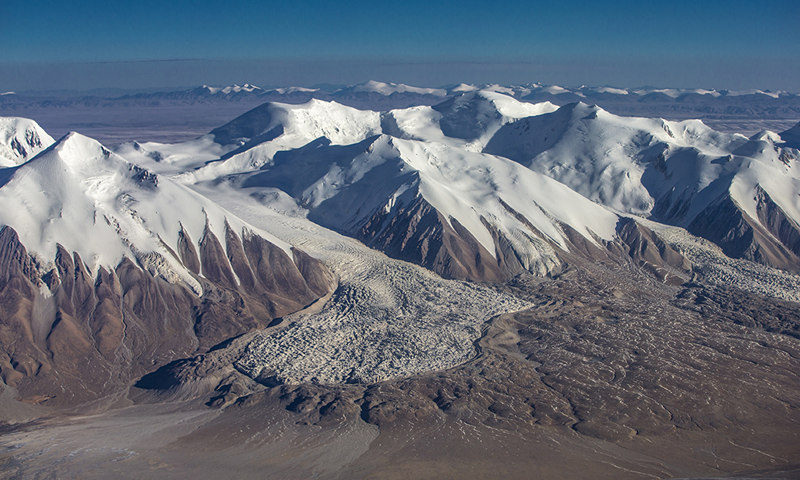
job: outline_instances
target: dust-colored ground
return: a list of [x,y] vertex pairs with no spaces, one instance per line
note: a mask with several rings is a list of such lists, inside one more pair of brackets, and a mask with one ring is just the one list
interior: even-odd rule
[[623,268],[577,265],[556,279],[519,281],[506,287],[506,294],[518,295],[536,306],[528,310],[495,317],[475,345],[477,356],[456,368],[368,385],[262,385],[230,367],[235,357],[226,348],[243,348],[243,340],[170,368],[174,371],[146,389],[132,388],[129,397],[134,404],[91,416],[59,416],[3,430],[0,439],[0,471],[8,478],[369,478],[800,478],[800,309],[798,305],[720,286],[692,284],[669,288]]

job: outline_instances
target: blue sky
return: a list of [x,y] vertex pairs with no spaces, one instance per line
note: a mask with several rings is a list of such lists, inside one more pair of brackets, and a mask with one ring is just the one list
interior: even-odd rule
[[432,85],[464,81],[531,82],[578,84],[651,85],[683,87],[800,89],[800,2],[785,1],[555,2],[520,1],[496,2],[465,0],[458,2],[274,1],[140,1],[132,2],[4,0],[0,5],[0,90],[40,88],[146,88],[249,81],[265,85],[332,83],[352,83],[372,78]]

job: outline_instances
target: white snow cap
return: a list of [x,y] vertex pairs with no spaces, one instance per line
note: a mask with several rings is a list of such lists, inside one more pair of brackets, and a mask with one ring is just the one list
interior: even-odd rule
[[428,88],[416,87],[403,84],[382,82],[372,80],[345,88],[357,92],[370,92],[388,96],[397,93],[412,93],[438,96],[443,97],[447,95],[447,91],[443,89],[433,88]]
[[200,294],[200,287],[175,256],[181,226],[195,244],[199,243],[208,227],[225,247],[225,222],[239,235],[251,231],[282,248],[291,256],[290,246],[268,234],[251,227],[206,198],[183,186],[129,163],[94,140],[73,132],[58,141],[50,150],[13,170],[0,189],[0,226],[7,225],[15,229],[23,245],[45,265],[54,259],[57,244],[61,244],[68,252],[77,252],[93,273],[100,267],[114,269],[123,258],[129,258],[155,274],[173,282],[183,282]]
[[223,87],[213,87],[208,85],[204,85],[200,87],[209,92],[210,94],[215,95],[219,94],[228,95],[232,93],[238,93],[243,92],[250,93],[264,90],[262,88],[248,83],[246,83],[242,85],[235,84]]

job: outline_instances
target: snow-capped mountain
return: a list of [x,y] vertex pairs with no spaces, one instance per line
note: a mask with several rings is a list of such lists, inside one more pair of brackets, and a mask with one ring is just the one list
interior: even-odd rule
[[[557,109],[551,103],[529,104],[493,91],[467,92],[436,106],[421,106],[384,112],[364,111],[317,99],[302,105],[267,103],[210,132],[215,144],[234,149],[219,158],[178,174],[177,178],[188,183],[226,179],[245,189],[277,188],[287,193],[309,211],[309,219],[356,237],[391,255],[419,263],[447,276],[484,280],[501,280],[524,271],[543,275],[560,269],[562,255],[585,248],[606,251],[606,246],[619,241],[616,230],[621,218],[549,178],[506,159],[481,153],[484,144],[504,124]],[[175,155],[157,150],[136,158],[150,166],[154,157],[167,164]]]
[[198,87],[200,91],[206,92],[210,95],[227,95],[243,93],[252,94],[259,94],[264,91],[262,88],[248,83],[241,85],[235,84],[222,87],[216,87],[205,85]]
[[175,283],[181,280],[200,294],[202,289],[190,270],[173,252],[180,252],[181,238],[201,239],[213,235],[222,240],[221,246],[227,250],[226,231],[231,229],[238,235],[259,235],[291,254],[290,248],[265,232],[257,232],[204,198],[183,186],[133,165],[95,141],[76,133],[71,133],[57,142],[53,148],[10,173],[0,189],[0,224],[14,228],[27,249],[44,263],[55,258],[58,244],[70,252],[78,253],[93,273],[101,267],[112,270],[125,258],[140,264],[152,273]]
[[440,97],[445,97],[448,93],[445,89],[437,88],[426,88],[410,86],[405,84],[378,82],[373,80],[367,82],[350,86],[336,91],[334,94],[343,94],[351,92],[372,93],[388,96],[395,94],[410,93],[425,95],[432,95]]
[[311,140],[323,136],[337,143],[352,143],[379,129],[380,119],[378,112],[359,110],[332,102],[313,100],[305,104],[296,105],[273,103],[267,103],[248,112],[225,125],[209,132],[214,136],[215,142],[221,145],[240,145],[259,143],[279,137],[288,138],[296,137],[298,141],[306,143]]
[[29,119],[16,117],[0,117],[0,168],[19,165],[32,158],[55,142],[35,121]]
[[585,86],[574,88],[549,85],[534,84],[529,86],[529,93],[517,97],[526,101],[535,102],[549,101],[560,106],[576,102],[596,104],[610,112],[619,115],[676,119],[703,119],[713,123],[716,128],[723,128],[727,131],[742,131],[753,132],[750,122],[759,121],[771,121],[779,124],[788,119],[797,119],[800,115],[800,95],[782,91],[764,91],[760,90],[738,91],[703,89],[589,87]]
[[220,86],[202,85],[198,87],[183,90],[148,92],[121,96],[115,100],[123,103],[156,101],[161,102],[243,102],[256,99],[265,93],[263,88],[247,83],[241,85],[237,84]]
[[628,96],[632,99],[640,99],[644,97],[650,97],[665,96],[673,99],[686,98],[693,96],[703,96],[709,98],[755,96],[768,97],[773,99],[797,96],[791,92],[751,89],[753,90],[725,90],[705,89],[675,88],[642,87],[634,88],[623,88],[611,86],[591,86],[569,87],[556,85],[533,84],[517,87],[520,92],[527,90],[526,96],[557,96],[562,95],[574,97],[588,98],[613,95],[622,96]]
[[[516,258],[520,265],[502,266],[489,277],[500,278],[520,269],[544,273],[558,267],[557,254],[529,250],[530,239],[519,235],[517,221],[534,226],[535,237],[566,253],[572,249],[551,227],[532,220],[529,205],[546,206],[541,181],[504,164],[510,159],[565,185],[578,194],[622,214],[642,216],[686,228],[717,243],[731,256],[747,258],[783,268],[798,269],[798,247],[794,239],[800,208],[791,192],[798,192],[797,154],[777,133],[765,132],[749,137],[718,132],[697,120],[681,121],[615,116],[596,106],[576,103],[559,108],[548,102],[536,104],[521,101],[495,90],[476,90],[462,84],[461,93],[438,104],[377,112],[314,99],[301,105],[267,103],[212,131],[208,136],[181,146],[140,148],[137,162],[178,175],[182,182],[211,181],[233,175],[257,174],[241,185],[284,189],[324,225],[356,236],[385,251],[392,251],[397,232],[384,239],[390,218],[427,215],[445,231],[450,228],[475,248],[463,248],[485,265]],[[577,216],[544,207],[545,216],[579,234],[591,244],[617,240],[576,220]],[[437,262],[417,251],[410,255],[408,241],[393,254],[430,266]],[[475,265],[449,274],[466,278],[484,278]],[[580,206],[581,211],[594,211],[578,197],[568,199],[552,194],[562,202]],[[518,180],[525,188],[504,184],[499,171]],[[290,178],[300,164],[304,173],[301,179]],[[482,177],[460,173],[477,171],[491,172]],[[527,197],[525,206],[507,199]],[[484,190],[484,185],[506,185],[496,190]],[[502,259],[496,253],[504,248],[508,250]]]
[[748,258],[783,268],[800,269],[800,168],[797,160],[799,151],[774,144],[774,134],[749,139],[741,135],[720,133],[695,120],[679,122],[612,115],[596,106],[576,103],[562,107],[553,113],[527,118],[501,128],[485,148],[485,152],[509,158],[562,182],[586,197],[616,210],[649,217],[662,222],[683,226],[695,233],[717,242],[732,256]]
[[[536,105],[515,100],[507,96],[489,91],[480,91],[464,94],[434,107],[420,106],[383,112],[360,110],[333,102],[314,100],[298,105],[266,103],[211,131],[209,136],[219,147],[215,150],[225,152],[218,161],[213,161],[195,148],[198,143],[207,144],[204,140],[189,142],[178,148],[158,145],[142,146],[141,151],[165,164],[176,162],[181,158],[202,160],[202,165],[195,163],[190,167],[197,170],[186,173],[196,180],[208,180],[224,175],[254,170],[270,163],[277,152],[299,148],[318,138],[325,138],[335,145],[353,144],[382,133],[405,139],[454,144],[472,150],[480,150],[487,139],[504,124],[517,119],[552,111],[558,108],[546,102]],[[180,152],[193,152],[187,156]]]
[[[72,132],[26,163],[0,171],[0,312],[5,328],[0,331],[0,370],[7,385],[37,389],[52,383],[66,385],[62,393],[66,401],[92,397],[129,380],[157,362],[210,347],[224,339],[267,324],[271,319],[301,309],[329,291],[335,280],[319,261],[245,222],[190,189],[133,164],[89,138]],[[87,360],[93,371],[82,371]]]
[[363,83],[349,86],[331,91],[326,97],[321,95],[314,97],[323,100],[330,100],[353,107],[368,110],[383,111],[421,105],[431,105],[439,103],[448,95],[447,90],[440,88],[430,88],[418,87],[395,83],[387,83],[375,81],[368,81]]
[[370,81],[350,86],[325,85],[312,88],[299,86],[275,88],[263,90],[252,85],[202,86],[188,89],[141,92],[119,96],[122,91],[59,93],[25,93],[0,96],[0,107],[4,115],[34,117],[60,136],[71,130],[78,130],[111,145],[135,141],[142,143],[149,141],[173,142],[184,141],[214,128],[250,109],[267,102],[290,104],[304,104],[313,99],[335,102],[360,109],[383,112],[417,106],[432,106],[464,93],[482,91],[499,93],[530,103],[550,102],[559,105],[580,101],[596,104],[614,114],[664,118],[676,120],[700,118],[717,130],[751,135],[763,129],[782,131],[800,118],[800,95],[784,92],[730,92],[725,90],[598,87],[571,87],[536,84],[508,85],[459,85],[444,87]]
[[[257,169],[271,161],[276,152],[298,148],[318,138],[325,137],[334,144],[341,145],[356,143],[381,132],[381,118],[378,112],[360,110],[333,102],[312,100],[304,104],[296,105],[269,102],[262,105],[211,131],[207,138],[212,139],[216,149],[228,152],[213,161],[206,161],[204,165],[184,173],[195,181],[208,180],[229,174]],[[172,162],[175,157],[164,153],[155,145],[150,157],[164,158],[167,163]]]
[[391,255],[419,263],[447,276],[498,281],[525,270],[542,275],[558,270],[561,265],[556,249],[570,251],[570,233],[575,232],[587,242],[601,247],[601,241],[613,241],[619,217],[552,180],[505,159],[461,149],[450,145],[381,135],[353,145],[335,146],[323,138],[298,149],[276,154],[273,164],[243,179],[242,188],[269,187],[282,189],[310,211],[309,218],[325,226],[353,235]]

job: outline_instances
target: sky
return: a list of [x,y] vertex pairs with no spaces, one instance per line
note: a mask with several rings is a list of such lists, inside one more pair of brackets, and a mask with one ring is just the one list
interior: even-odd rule
[[755,88],[800,91],[800,1],[674,0],[666,2],[602,1],[416,1],[391,2],[365,1],[212,1],[202,0],[74,1],[4,0],[0,4],[0,91],[113,88],[141,89],[249,82],[263,86],[350,84],[372,79],[435,86],[458,83],[554,83],[572,86],[597,85],[735,89]]

